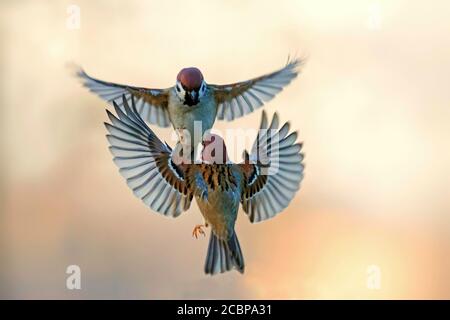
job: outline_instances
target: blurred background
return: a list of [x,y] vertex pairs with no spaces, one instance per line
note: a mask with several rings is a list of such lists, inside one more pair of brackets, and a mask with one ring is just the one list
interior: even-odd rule
[[[0,3],[0,126],[1,130],[0,197],[0,298],[123,299],[245,298],[250,299],[377,299],[450,298],[450,89],[450,4],[446,1],[374,1],[370,0],[324,1],[103,1],[9,1]],[[157,88],[172,86],[179,69],[190,65],[201,68],[208,83],[229,83],[254,77],[283,66],[289,54],[308,58],[300,76],[264,109],[271,113],[278,110],[281,120],[290,120],[304,146],[306,168],[301,190],[284,213],[264,223],[252,225],[242,211],[236,226],[246,261],[246,274],[233,272],[213,277],[204,276],[203,269],[208,237],[196,240],[190,235],[194,225],[203,222],[196,205],[176,219],[168,219],[152,212],[133,196],[111,160],[105,137],[106,104],[83,88],[67,67],[68,62],[80,63],[88,73],[103,80]],[[233,122],[216,122],[215,128],[255,128],[259,123],[260,111]],[[66,289],[67,266],[76,264],[81,270],[81,290]],[[170,141],[170,130],[153,127],[161,138]]]

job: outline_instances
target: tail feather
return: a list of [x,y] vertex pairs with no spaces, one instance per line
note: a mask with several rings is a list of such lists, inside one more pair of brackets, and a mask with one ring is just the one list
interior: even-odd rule
[[207,255],[205,265],[205,273],[213,275],[219,273],[223,273],[235,268],[241,273],[245,272],[244,271],[244,262],[242,252],[235,231],[229,240],[224,240],[220,239],[211,231]]

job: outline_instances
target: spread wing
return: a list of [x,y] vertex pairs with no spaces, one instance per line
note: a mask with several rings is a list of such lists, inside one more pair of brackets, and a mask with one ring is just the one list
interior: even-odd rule
[[273,217],[287,207],[290,202],[299,188],[303,175],[303,154],[300,152],[302,147],[302,143],[296,143],[297,135],[296,131],[289,134],[289,123],[285,123],[279,130],[279,123],[277,113],[274,114],[271,124],[268,126],[267,118],[265,112],[263,112],[260,128],[257,138],[254,144],[250,155],[246,154],[246,162],[239,164],[244,176],[244,184],[241,196],[241,202],[244,210],[249,216],[250,222],[259,222]]
[[125,97],[123,97],[124,113],[115,101],[113,102],[118,118],[107,110],[111,124],[105,123],[108,133],[107,138],[110,144],[110,150],[114,157],[114,162],[136,196],[152,209],[164,215],[176,217],[189,208],[192,198],[192,193],[188,187],[185,177],[187,165],[176,165],[171,158],[171,150],[167,145],[162,143],[140,117],[133,99],[131,109]]
[[83,85],[103,99],[109,102],[115,102],[121,107],[122,111],[124,110],[122,97],[124,94],[129,105],[132,97],[136,100],[136,108],[138,112],[143,119],[151,124],[155,124],[164,127],[169,127],[170,121],[168,111],[168,89],[151,89],[118,84],[100,80],[90,77],[83,69],[78,68],[76,75],[82,80]]
[[287,63],[286,66],[274,72],[249,80],[232,84],[224,85],[209,85],[214,91],[215,99],[218,105],[217,119],[224,120],[230,121],[252,112],[256,109],[261,107],[264,103],[270,100],[294,79],[298,74],[298,68],[303,61],[296,59]]

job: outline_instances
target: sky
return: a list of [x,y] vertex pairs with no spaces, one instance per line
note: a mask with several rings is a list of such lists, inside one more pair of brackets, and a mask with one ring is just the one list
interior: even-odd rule
[[[329,1],[105,1],[3,1],[0,5],[0,103],[1,150],[0,163],[0,297],[16,299],[132,299],[450,299],[450,205],[448,184],[450,180],[450,37],[450,4],[446,1],[359,0]],[[246,263],[245,275],[233,272],[212,277],[202,274],[208,238],[192,239],[192,228],[203,220],[196,204],[176,219],[168,219],[153,212],[134,197],[112,162],[105,137],[106,103],[87,91],[71,73],[71,63],[81,64],[91,75],[104,80],[161,89],[173,85],[179,69],[189,66],[199,66],[208,83],[226,84],[248,79],[281,68],[289,55],[306,59],[299,77],[264,108],[270,114],[277,111],[281,121],[289,121],[304,145],[305,177],[299,192],[285,211],[264,223],[252,224],[241,209],[236,226]],[[231,122],[216,121],[216,130],[257,128],[261,110]],[[80,266],[81,290],[68,290],[66,269],[72,265]],[[151,126],[160,138],[170,142],[171,130]]]

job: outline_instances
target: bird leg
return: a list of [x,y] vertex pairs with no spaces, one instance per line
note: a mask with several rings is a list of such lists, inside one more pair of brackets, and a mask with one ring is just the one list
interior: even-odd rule
[[204,236],[206,236],[206,234],[204,230],[202,228],[203,226],[207,227],[206,223],[205,225],[196,225],[193,230],[192,235],[193,237],[194,235],[197,240],[198,238],[198,237],[200,234]]

